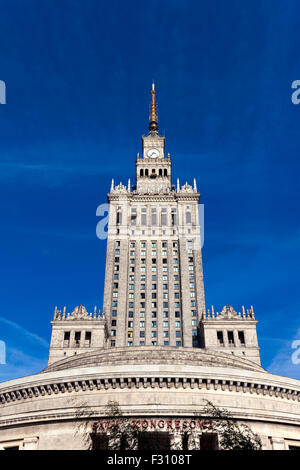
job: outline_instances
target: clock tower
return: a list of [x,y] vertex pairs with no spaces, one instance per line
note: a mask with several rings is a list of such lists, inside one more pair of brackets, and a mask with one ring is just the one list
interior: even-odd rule
[[155,87],[153,82],[152,89],[152,100],[150,109],[149,124],[149,134],[142,137],[142,157],[138,153],[136,164],[136,188],[139,193],[165,193],[171,191],[171,160],[169,154],[165,158],[165,137],[158,134],[158,121],[155,94]]

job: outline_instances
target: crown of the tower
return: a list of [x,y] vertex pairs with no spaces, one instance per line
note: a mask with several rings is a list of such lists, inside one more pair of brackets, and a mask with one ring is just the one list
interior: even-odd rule
[[156,98],[155,85],[153,81],[152,88],[152,100],[150,108],[149,123],[149,130],[151,134],[157,134],[158,132],[158,120],[157,111]]

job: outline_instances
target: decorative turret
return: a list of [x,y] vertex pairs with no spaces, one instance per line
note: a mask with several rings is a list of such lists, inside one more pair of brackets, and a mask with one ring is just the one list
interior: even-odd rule
[[95,305],[93,313],[89,313],[84,306],[80,304],[73,309],[71,313],[66,313],[66,306],[63,310],[63,314],[56,306],[54,312],[54,318],[52,322],[52,334],[49,355],[48,365],[66,357],[96,350],[100,348],[106,348],[107,330],[105,318],[99,308],[99,311]]
[[246,357],[260,365],[260,359],[259,348],[257,338],[256,326],[257,322],[255,319],[253,306],[249,309],[245,310],[244,305],[242,308],[242,313],[237,313],[232,306],[226,304],[220,312],[215,312],[213,306],[205,312],[202,313],[202,318],[199,325],[199,330],[200,346],[210,350],[228,352],[228,354]]

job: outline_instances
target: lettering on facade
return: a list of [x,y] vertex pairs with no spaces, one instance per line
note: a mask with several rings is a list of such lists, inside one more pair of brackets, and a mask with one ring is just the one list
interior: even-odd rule
[[[149,418],[141,418],[139,419],[135,419],[129,420],[129,423],[134,429],[142,431],[161,430],[183,431],[194,430],[213,429],[213,423],[207,420],[195,419],[181,419]],[[117,419],[113,420],[105,419],[94,422],[92,426],[93,432],[103,432],[108,431],[113,426],[119,427],[121,425]]]

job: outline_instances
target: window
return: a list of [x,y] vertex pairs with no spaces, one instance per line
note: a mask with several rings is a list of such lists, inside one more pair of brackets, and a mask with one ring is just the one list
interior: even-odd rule
[[146,248],[146,242],[141,242],[141,248]]
[[157,316],[157,314],[154,310],[152,313],[152,318],[156,318]]
[[169,341],[164,341],[164,346],[169,346]]
[[128,317],[131,318],[133,318],[133,311],[129,311],[128,313]]
[[152,281],[156,281],[157,280],[157,276],[156,275],[152,275]]
[[175,308],[180,308],[180,302],[175,302],[174,305]]
[[163,337],[167,338],[169,336],[169,332],[168,331],[164,331],[163,333]]
[[115,257],[115,263],[119,263],[119,259],[121,259],[119,257]]
[[130,310],[132,308],[134,308],[134,302],[129,302],[129,306]]
[[132,208],[131,211],[131,225],[134,226],[136,225],[137,214],[137,210],[136,208]]
[[174,290],[179,290],[179,284],[174,284]]
[[116,321],[115,319],[111,321],[111,325],[114,326],[118,325],[117,324],[117,319]]
[[162,226],[166,226],[167,224],[167,210],[166,208],[162,208],[161,213],[161,224]]
[[180,293],[179,292],[175,292],[174,294],[174,298],[176,299],[180,299]]
[[134,248],[135,246],[135,242],[131,242],[130,244],[130,248]]
[[118,225],[122,224],[122,214],[121,210],[119,210],[117,211],[116,224]]
[[115,254],[118,255],[120,254],[120,249],[115,249]]
[[120,241],[116,241],[115,244],[116,247],[119,247],[120,245]]
[[242,331],[238,331],[238,337],[241,345],[245,345],[245,341],[244,332]]
[[156,328],[157,326],[157,322],[156,321],[152,321],[152,328]]
[[224,343],[223,332],[221,331],[217,331],[217,340],[219,345],[224,345]]
[[145,302],[140,302],[140,308],[143,308],[144,310],[145,306]]
[[144,226],[147,224],[147,213],[146,208],[142,208],[141,213],[141,225]]
[[181,347],[181,341],[176,341],[176,347]]
[[194,290],[195,286],[194,282],[190,282],[190,283],[189,285],[192,290],[193,288]]
[[163,242],[162,243],[162,247],[165,248],[167,247],[167,242],[165,241]]
[[117,292],[113,292],[113,298],[117,298],[118,297],[118,293]]
[[152,290],[156,290],[157,288],[157,284],[152,284]]
[[70,342],[70,331],[65,331],[64,334],[64,347],[68,347]]
[[229,345],[233,345],[234,343],[234,338],[233,331],[228,331],[228,339]]
[[196,329],[192,330],[192,336],[197,336],[198,333]]
[[190,211],[186,211],[186,224],[191,224],[191,213]]
[[173,226],[177,225],[177,213],[176,208],[172,208],[171,211],[171,222]]
[[163,308],[168,308],[168,302],[163,302]]
[[140,287],[141,290],[145,290],[145,284],[141,284]]
[[173,242],[173,247],[176,248],[178,247],[178,242]]
[[192,326],[197,326],[197,320],[192,320]]
[[181,337],[181,332],[180,331],[176,331],[176,337],[179,338]]
[[167,290],[168,288],[168,284],[163,284],[163,290]]
[[218,441],[217,434],[213,433],[202,433],[200,437],[200,450],[218,450]]
[[129,290],[134,290],[134,284],[129,284]]
[[166,311],[163,312],[163,317],[166,318],[168,318],[168,312]]
[[144,321],[140,321],[140,328],[144,328],[145,326],[145,322]]
[[111,336],[114,336],[112,337],[116,336],[116,330],[111,330]]
[[180,312],[178,311],[175,312],[175,317],[178,318],[180,318]]
[[196,310],[192,310],[192,316],[195,317],[197,316],[197,311]]
[[117,310],[112,310],[112,316],[115,317],[117,316]]
[[180,328],[180,321],[176,321],[175,323],[175,327],[178,328]]
[[114,280],[119,280],[119,274],[114,274]]
[[[152,208],[151,211],[151,222],[152,226],[156,226],[157,224],[157,210],[154,208]],[[152,245],[153,247],[153,244]]]
[[155,292],[151,294],[152,299],[156,299],[157,295]]
[[143,338],[145,337],[145,331],[140,331],[140,337]]
[[168,321],[164,321],[163,323],[163,327],[166,328],[168,328],[169,324],[169,322]]
[[157,303],[156,302],[152,302],[151,305],[152,308],[156,308],[157,307]]
[[133,337],[133,333],[134,332],[130,331],[128,333],[128,338],[132,338]]
[[112,301],[112,307],[117,307],[118,306],[118,302],[116,301]]

